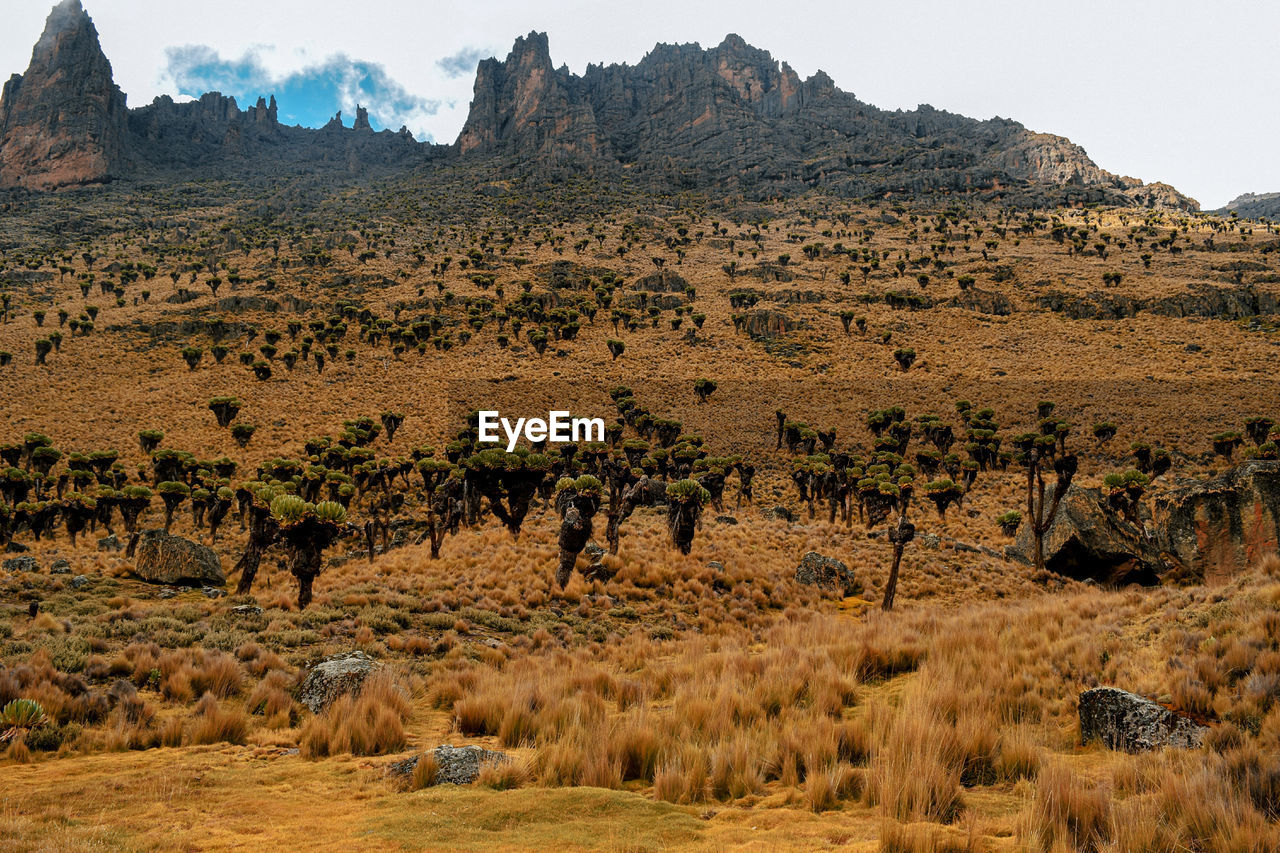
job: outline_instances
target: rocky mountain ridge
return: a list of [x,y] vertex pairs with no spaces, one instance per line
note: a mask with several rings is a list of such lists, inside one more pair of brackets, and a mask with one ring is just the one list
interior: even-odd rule
[[857,197],[981,191],[1027,194],[1060,201],[1109,202],[1188,208],[1197,205],[1171,187],[1115,176],[1099,168],[1080,147],[1061,137],[1035,133],[1008,119],[979,121],[923,106],[910,112],[880,110],[841,90],[821,71],[803,81],[791,67],[734,35],[706,51],[695,44],[658,46],[635,65],[590,65],[581,77],[552,64],[546,34],[534,33],[517,40],[507,59],[480,62],[469,116],[456,144],[461,155],[499,157],[511,169],[541,171],[569,168],[627,175],[685,189],[709,184],[766,195],[820,188]]
[[1243,217],[1252,218],[1267,218],[1274,219],[1280,217],[1280,192],[1273,193],[1244,193],[1226,204],[1219,212],[1224,213],[1234,212]]
[[278,122],[274,96],[242,110],[234,99],[214,92],[184,104],[164,95],[146,106],[130,110],[112,75],[91,20],[78,0],[62,0],[50,15],[26,73],[10,78],[0,99],[0,187],[46,190],[145,176],[213,175],[233,171],[271,174],[292,169],[407,169],[428,165],[481,163],[497,176],[587,174],[659,189],[718,190],[761,199],[816,189],[850,197],[892,197],[968,193],[1048,204],[1097,202],[1194,209],[1198,205],[1169,186],[1115,176],[1099,168],[1080,147],[1061,137],[1035,133],[1008,119],[978,121],[924,106],[912,111],[883,111],[841,90],[821,71],[804,81],[786,64],[732,34],[716,47],[659,44],[637,64],[590,65],[581,77],[553,65],[545,33],[518,38],[506,60],[488,59],[479,64],[469,117],[454,145],[418,143],[408,131],[374,133],[363,108],[348,129],[339,115],[322,129],[287,127]]

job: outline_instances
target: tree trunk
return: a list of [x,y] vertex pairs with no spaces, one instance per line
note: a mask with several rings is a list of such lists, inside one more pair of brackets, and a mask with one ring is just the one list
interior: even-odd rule
[[895,596],[901,561],[904,549],[904,543],[894,545],[894,555],[890,575],[886,586],[884,598],[882,604],[882,610],[887,612],[892,610]]

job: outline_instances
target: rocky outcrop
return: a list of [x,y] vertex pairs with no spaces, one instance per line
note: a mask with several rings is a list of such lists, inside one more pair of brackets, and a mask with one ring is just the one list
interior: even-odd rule
[[1014,307],[1011,301],[1005,296],[997,292],[974,288],[963,292],[942,304],[995,316],[1006,316],[1013,313]]
[[[1044,537],[1043,547],[1046,569],[1062,576],[1111,585],[1139,584],[1150,585],[1159,582],[1163,565],[1142,530],[1124,520],[1106,507],[1100,490],[1072,485],[1065,494],[1053,521]],[[1028,565],[1034,564],[1034,541],[1029,524],[1023,524],[1013,545],[1006,548],[1006,556]],[[1052,501],[1053,485],[1046,490],[1046,506]]]
[[147,530],[141,534],[137,551],[137,559],[133,574],[140,579],[148,582],[169,585],[198,586],[210,585],[221,586],[225,584],[226,579],[217,553],[208,547],[158,530]]
[[780,311],[769,309],[755,309],[742,315],[740,320],[741,328],[745,333],[754,338],[775,338],[804,327],[803,323]]
[[[509,756],[499,751],[487,750],[475,745],[457,747],[442,745],[432,751],[437,767],[432,784],[447,784],[462,785],[474,783],[485,765],[504,763],[510,760]],[[386,775],[403,780],[411,779],[422,756],[413,757],[393,762],[387,767]]]
[[841,561],[810,551],[805,554],[795,572],[795,580],[802,584],[818,586],[825,591],[833,593],[841,597],[851,596],[860,590],[860,585],[856,582],[853,572]]
[[437,150],[417,143],[407,130],[373,132],[365,108],[358,108],[355,126],[347,129],[338,116],[321,130],[285,126],[278,122],[278,109],[274,96],[268,101],[260,97],[254,105],[242,110],[235,99],[213,91],[194,101],[178,103],[163,95],[148,105],[131,111],[128,116],[128,142],[139,173],[197,168],[227,172],[260,171],[270,172],[310,166],[344,170],[357,170],[372,167],[408,167],[420,164]]
[[1207,727],[1184,715],[1179,714],[1143,697],[1113,687],[1099,687],[1080,694],[1078,710],[1081,742],[1087,744],[1095,740],[1101,741],[1107,748],[1135,753],[1170,747],[1193,748],[1201,745]]
[[11,76],[0,96],[0,186],[18,186],[37,190],[104,182],[127,170],[127,112],[125,95],[114,85],[110,63],[101,50],[96,29],[78,0],[63,0],[51,11],[25,74]]
[[1098,291],[1079,296],[1054,289],[1038,298],[1040,307],[1077,319],[1107,320],[1131,318],[1141,312],[1170,317],[1198,317],[1235,320],[1280,312],[1280,297],[1249,285],[1222,288],[1207,284],[1194,284],[1181,293],[1169,296],[1145,299]]
[[1256,460],[1244,463],[1210,480],[1184,484],[1157,496],[1153,508],[1157,545],[1180,564],[1183,579],[1211,584],[1224,582],[1254,567],[1264,554],[1277,552],[1280,527],[1280,462]]
[[838,89],[824,72],[804,80],[789,66],[732,34],[715,47],[659,44],[636,65],[589,65],[582,77],[553,66],[545,33],[533,33],[517,40],[506,61],[486,60],[479,65],[470,114],[456,145],[462,155],[506,158],[512,167],[542,172],[566,164],[599,172],[626,171],[629,179],[685,188],[713,185],[764,196],[818,187],[858,196],[916,195],[930,192],[974,191],[1084,203],[1104,201],[1195,209],[1198,204],[1166,187],[1115,176],[1099,168],[1080,147],[1061,137],[1032,133],[1016,122],[1000,119],[977,121],[924,106],[909,112],[884,112]]
[[358,692],[365,681],[380,665],[361,650],[335,655],[325,658],[309,670],[298,691],[298,700],[314,713],[320,713],[341,696]]

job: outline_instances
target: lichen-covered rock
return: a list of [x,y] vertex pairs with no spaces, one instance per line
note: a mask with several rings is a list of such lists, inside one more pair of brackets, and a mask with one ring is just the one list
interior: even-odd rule
[[775,519],[791,523],[794,519],[793,513],[786,507],[781,505],[776,506],[766,509],[762,512],[762,516],[767,519]]
[[226,580],[218,554],[209,547],[157,530],[147,530],[141,534],[137,551],[137,559],[133,574],[142,580],[153,583],[190,586],[224,585]]
[[[499,751],[487,750],[475,745],[456,747],[449,745],[442,745],[433,750],[438,767],[434,784],[449,784],[460,785],[471,784],[477,779],[482,768],[489,764],[504,763],[510,760],[509,756]],[[389,764],[387,771],[389,776],[407,779],[413,775],[421,756],[415,756]]]
[[1097,739],[1109,748],[1131,752],[1140,752],[1169,747],[1194,748],[1202,743],[1207,727],[1184,715],[1179,714],[1143,697],[1113,687],[1101,687],[1085,691],[1080,695],[1078,709],[1081,741],[1086,744]]
[[1280,462],[1256,460],[1241,464],[1210,480],[1182,485],[1160,495],[1154,500],[1153,515],[1158,546],[1179,563],[1181,579],[1212,584],[1224,582],[1250,569],[1267,553],[1274,553],[1280,543]]
[[[1062,576],[1112,585],[1135,583],[1150,585],[1158,583],[1162,566],[1159,556],[1148,543],[1142,531],[1105,507],[1100,490],[1072,485],[1066,493],[1044,538],[1043,547],[1046,569]],[[1028,564],[1034,564],[1034,541],[1029,524],[1023,524],[1013,545],[1006,549],[1006,557]],[[1046,488],[1046,506],[1051,503],[1054,486]]]
[[813,585],[843,597],[855,594],[860,588],[855,579],[852,571],[841,561],[810,551],[804,555],[795,572],[795,578],[799,583]]
[[354,651],[328,657],[316,664],[306,675],[299,690],[297,699],[314,713],[319,713],[340,697],[347,694],[358,693],[364,682],[380,665],[364,652]]
[[2,566],[5,571],[14,572],[37,572],[39,569],[38,561],[33,557],[29,556],[21,556],[4,560]]

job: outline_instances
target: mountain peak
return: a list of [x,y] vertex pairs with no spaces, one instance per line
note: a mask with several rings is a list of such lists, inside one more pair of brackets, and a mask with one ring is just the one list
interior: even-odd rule
[[45,28],[32,53],[38,53],[52,49],[62,33],[84,31],[97,43],[97,34],[91,19],[79,0],[64,0],[54,6],[46,20]]
[[11,77],[0,96],[0,184],[14,184],[39,189],[109,180],[124,167],[127,114],[124,94],[113,83],[111,65],[101,48],[95,26],[79,0],[63,0],[50,12],[44,31],[34,47],[27,72]]

